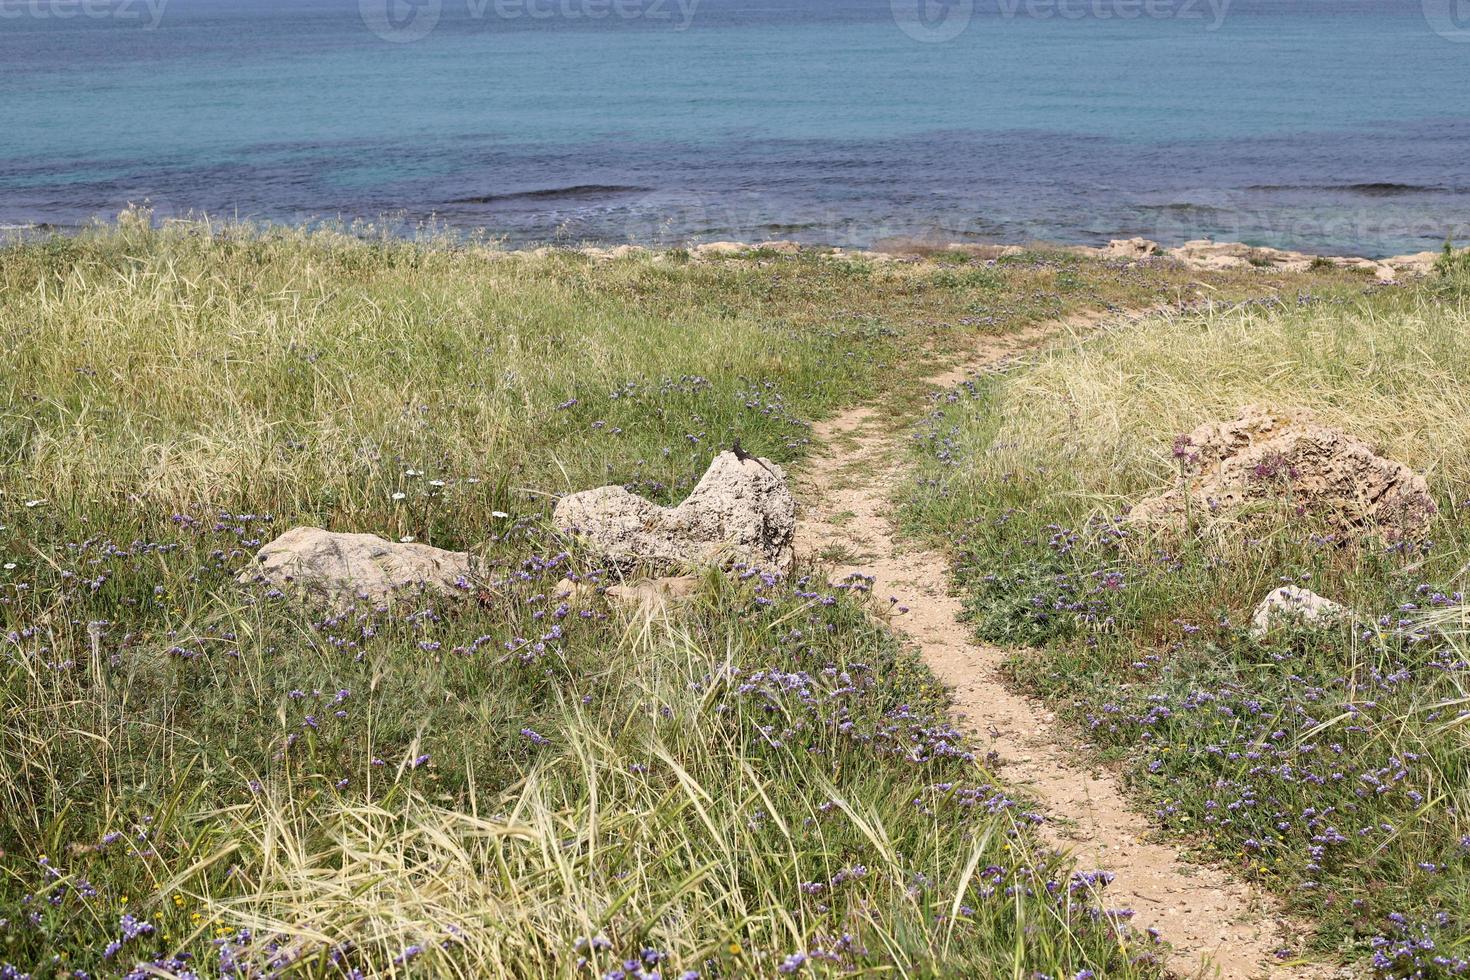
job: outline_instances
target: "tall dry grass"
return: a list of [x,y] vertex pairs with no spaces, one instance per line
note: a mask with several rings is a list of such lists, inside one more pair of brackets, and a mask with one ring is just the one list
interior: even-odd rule
[[1243,404],[1311,410],[1325,423],[1360,435],[1386,454],[1427,473],[1447,494],[1470,478],[1470,449],[1459,434],[1470,411],[1470,310],[1463,298],[1446,301],[1426,292],[1374,302],[1308,302],[1303,305],[1219,307],[1197,314],[1152,317],[1102,338],[1086,337],[1035,359],[1025,370],[1006,375],[986,391],[987,404],[1004,408],[994,423],[965,424],[962,447],[968,451],[958,479],[986,480],[1049,456],[1066,462],[1054,478],[1068,490],[1094,495],[1099,508],[1115,508],[1141,491],[1169,485],[1178,471],[1172,455],[1173,438],[1203,423],[1232,417]]

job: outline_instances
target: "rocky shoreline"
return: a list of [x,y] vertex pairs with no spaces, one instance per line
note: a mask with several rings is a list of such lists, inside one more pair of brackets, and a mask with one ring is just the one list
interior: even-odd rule
[[[1301,272],[1318,265],[1361,270],[1386,283],[1429,274],[1442,252],[1428,251],[1377,259],[1353,256],[1330,256],[1206,239],[1190,241],[1176,247],[1165,247],[1147,238],[1115,239],[1106,246],[988,245],[953,243],[939,245],[918,243],[869,249],[851,249],[810,246],[783,240],[755,242],[720,241],[690,245],[682,250],[693,260],[710,260],[734,257],[760,257],[803,253],[837,259],[860,259],[876,262],[916,262],[941,256],[965,256],[985,260],[995,260],[1045,247],[1101,260],[1143,263],[1155,261],[1172,262],[1204,271],[1256,268],[1266,271]],[[601,261],[637,255],[666,254],[671,250],[634,245],[606,247],[588,246],[572,250]],[[527,254],[543,255],[565,250],[543,247],[527,250]]]

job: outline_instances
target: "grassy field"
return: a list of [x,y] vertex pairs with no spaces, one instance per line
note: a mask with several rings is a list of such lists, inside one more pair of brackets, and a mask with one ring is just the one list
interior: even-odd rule
[[[1162,316],[1035,357],[1030,364],[965,385],[925,422],[917,448],[923,479],[905,501],[910,526],[948,542],[975,630],[983,639],[1032,651],[1012,660],[1015,677],[1073,721],[1080,739],[1119,764],[1177,841],[1277,890],[1318,925],[1314,951],[1340,952],[1387,977],[1459,977],[1470,969],[1470,620],[1463,593],[1470,554],[1470,456],[1463,430],[1470,413],[1470,279],[1463,260],[1423,286],[1350,297],[1314,294],[1187,317]],[[1293,512],[1193,534],[1141,529],[1122,520],[1128,505],[1176,479],[1175,438],[1250,403],[1310,410],[1427,475],[1440,513],[1425,540],[1334,542]],[[1258,641],[1247,633],[1251,608],[1283,583],[1307,587],[1358,610],[1360,621],[1323,632],[1283,631]]]
[[[800,462],[813,420],[855,401],[897,402],[920,372],[975,338],[1082,309],[1152,306],[1311,289],[1355,297],[1365,282],[1349,275],[1200,277],[1178,267],[1132,268],[1039,250],[996,262],[958,254],[909,265],[796,255],[693,262],[681,251],[599,262],[577,252],[531,254],[242,228],[152,227],[127,214],[114,229],[0,248],[0,839],[0,977],[363,976],[690,977],[865,973],[1146,977],[1158,975],[1151,939],[1131,934],[1097,878],[1039,847],[1025,800],[1012,798],[946,723],[944,692],[868,613],[862,590],[831,590],[815,565],[785,578],[712,575],[684,613],[654,621],[555,594],[564,575],[594,572],[589,556],[566,554],[545,524],[555,494],[614,481],[664,502],[680,499],[730,438],[783,462]],[[484,600],[472,605],[312,610],[233,580],[259,544],[300,523],[473,549],[489,569]],[[1452,479],[1452,441],[1435,478]]]

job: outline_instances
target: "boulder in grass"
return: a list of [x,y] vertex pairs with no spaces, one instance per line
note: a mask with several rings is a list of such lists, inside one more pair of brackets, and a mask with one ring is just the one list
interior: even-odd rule
[[1310,412],[1277,413],[1258,406],[1245,406],[1233,420],[1205,424],[1175,441],[1174,454],[1185,466],[1185,475],[1174,487],[1139,502],[1130,510],[1129,520],[1146,523],[1183,523],[1188,515],[1227,515],[1247,505],[1283,500],[1289,502],[1300,516],[1345,539],[1376,532],[1393,541],[1422,536],[1437,512],[1425,478],[1402,463],[1382,457],[1360,438],[1316,422]]
[[470,556],[466,553],[450,551],[415,543],[396,543],[368,533],[338,533],[312,527],[296,527],[263,546],[252,566],[239,573],[240,582],[267,582],[285,591],[295,590],[341,603],[360,599],[381,603],[402,592],[416,594],[421,590],[448,597],[468,596],[472,592]]
[[666,572],[697,567],[744,562],[769,569],[784,570],[792,564],[796,506],[782,469],[770,461],[726,451],[717,456],[690,496],[674,508],[661,507],[618,486],[606,486],[569,495],[558,502],[552,519],[560,531],[575,536],[605,556],[615,566],[625,570],[640,568]]
[[1135,260],[1151,257],[1159,254],[1159,246],[1157,242],[1139,237],[1123,240],[1113,240],[1104,248],[1099,251],[1103,258]]
[[1326,628],[1351,620],[1351,612],[1347,607],[1308,590],[1287,585],[1272,591],[1256,606],[1252,619],[1251,636],[1264,637],[1273,626],[1290,625]]
[[701,259],[739,255],[750,250],[751,246],[745,242],[723,241],[716,241],[690,246],[689,253],[694,259]]

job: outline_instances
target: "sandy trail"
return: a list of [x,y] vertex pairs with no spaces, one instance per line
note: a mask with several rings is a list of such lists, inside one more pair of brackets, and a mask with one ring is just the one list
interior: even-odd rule
[[[1269,976],[1318,977],[1337,973],[1320,966],[1282,967],[1272,954],[1283,947],[1298,948],[1272,897],[1209,866],[1184,864],[1174,848],[1148,840],[1150,821],[1126,801],[1115,775],[1091,767],[1073,750],[1044,707],[1011,689],[1000,674],[1004,651],[978,644],[959,620],[961,602],[950,594],[945,556],[898,539],[889,515],[897,485],[903,478],[908,427],[870,407],[859,407],[815,427],[814,440],[822,447],[800,475],[799,498],[804,502],[796,539],[799,554],[847,553],[838,577],[857,571],[877,578],[872,591],[881,601],[895,595],[909,611],[892,622],[912,639],[935,674],[953,693],[956,714],[1001,758],[1000,777],[1037,800],[1048,818],[1041,831],[1052,845],[1070,849],[1082,870],[1105,869],[1117,875],[1105,894],[1108,906],[1135,909],[1134,927],[1157,929],[1174,949],[1168,966],[1182,976],[1245,978]],[[1103,316],[1080,317],[1008,337],[985,340],[959,365],[927,379],[933,385],[945,389],[1018,353],[1037,348],[1050,336],[1099,324]]]

